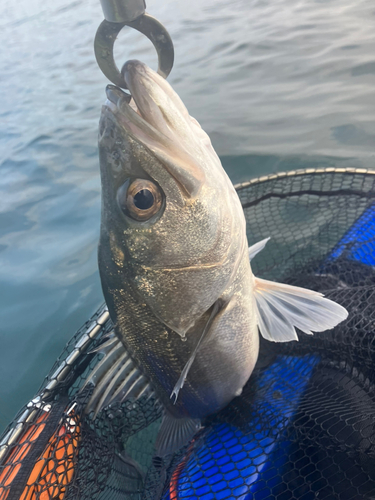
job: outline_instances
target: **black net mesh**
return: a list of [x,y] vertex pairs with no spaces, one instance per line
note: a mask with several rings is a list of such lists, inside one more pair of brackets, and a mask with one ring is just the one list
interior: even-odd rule
[[238,499],[351,499],[355,500],[375,498],[375,334],[375,176],[372,172],[329,169],[325,171],[290,172],[255,180],[237,187],[247,221],[249,245],[271,236],[266,248],[252,262],[253,271],[257,276],[317,290],[346,307],[349,312],[349,319],[331,331],[311,336],[301,334],[299,343],[275,344],[262,340],[258,363],[242,394],[221,412],[210,417],[189,445],[172,457],[154,457],[154,444],[162,410],[156,399],[144,397],[137,401],[131,400],[105,408],[95,419],[83,413],[90,394],[89,386],[83,388],[86,377],[101,357],[95,350],[112,328],[106,309],[102,307],[69,343],[45,380],[36,398],[21,410],[2,436],[0,447],[0,500],[111,499]]

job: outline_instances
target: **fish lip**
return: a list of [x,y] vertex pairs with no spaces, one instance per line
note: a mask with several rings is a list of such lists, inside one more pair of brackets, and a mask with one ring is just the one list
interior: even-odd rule
[[[129,119],[132,116],[127,113],[124,113],[124,111],[130,109],[137,112],[141,120],[145,121],[147,123],[139,114],[135,101],[131,94],[126,93],[120,88],[114,85],[110,84],[105,89],[107,98],[106,103],[105,101],[104,106],[110,110],[115,116],[119,118],[123,117],[123,125],[127,125],[126,124],[125,118]],[[132,106],[129,105],[132,101]]]
[[117,86],[111,84],[106,87],[107,99],[104,106],[117,120],[120,125],[135,139],[142,142],[147,138],[157,142],[162,142],[167,139],[162,132],[156,129],[143,117],[139,111],[135,100],[133,96],[125,92]]
[[117,106],[120,100],[123,99],[128,103],[130,102],[132,98],[131,94],[129,94],[123,91],[120,87],[110,84],[105,89],[107,97],[108,100]]
[[135,138],[143,142],[146,138],[156,143],[163,144],[173,142],[174,138],[170,136],[168,127],[164,116],[160,115],[159,118],[160,122],[155,123],[155,117],[152,111],[144,109],[144,104],[136,89],[143,88],[143,98],[157,107],[148,89],[143,86],[142,79],[144,78],[150,81],[157,86],[158,84],[154,80],[146,65],[138,60],[129,60],[123,66],[121,71],[127,86],[128,93],[116,86],[111,84],[106,87],[107,100],[106,104],[116,116],[127,131]]

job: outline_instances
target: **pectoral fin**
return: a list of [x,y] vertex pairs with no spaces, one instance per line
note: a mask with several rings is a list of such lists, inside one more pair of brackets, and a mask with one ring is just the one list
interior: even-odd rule
[[163,418],[156,441],[156,455],[162,457],[173,453],[188,443],[194,435],[201,427],[199,419],[185,418],[176,418],[166,412]]
[[269,237],[265,239],[264,239],[249,247],[248,251],[249,253],[249,258],[250,262],[261,250],[263,250],[267,243],[271,238]]
[[331,329],[347,318],[348,313],[344,307],[326,298],[320,293],[302,288],[255,278],[255,286],[254,290],[258,319],[258,325],[260,332],[265,339],[276,342],[285,342],[298,339],[295,327],[307,334],[312,334],[313,331],[320,332]]
[[213,321],[220,309],[222,305],[222,301],[217,300],[212,307],[211,313],[200,337],[188,361],[183,369],[179,378],[171,394],[170,398],[175,397],[174,404],[176,403],[178,396],[179,392],[183,386],[189,371],[193,363],[202,342],[206,337],[209,331],[211,325]]

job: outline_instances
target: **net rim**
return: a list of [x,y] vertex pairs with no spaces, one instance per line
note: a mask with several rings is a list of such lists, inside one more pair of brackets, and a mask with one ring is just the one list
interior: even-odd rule
[[257,177],[253,179],[239,183],[234,184],[235,191],[239,191],[252,185],[279,179],[290,177],[294,177],[314,174],[319,175],[330,173],[355,174],[375,176],[375,170],[366,169],[362,168],[346,167],[337,167],[339,168],[331,167],[324,168],[319,168],[301,169],[281,172],[274,174],[270,174],[265,176]]

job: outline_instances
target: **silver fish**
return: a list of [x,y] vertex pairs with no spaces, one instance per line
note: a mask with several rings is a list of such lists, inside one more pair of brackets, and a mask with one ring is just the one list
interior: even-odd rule
[[267,244],[265,240],[248,249],[245,218],[239,199],[212,146],[209,137],[189,114],[179,97],[164,79],[139,61],[129,61],[124,67],[123,72],[131,97],[112,85],[107,88],[107,101],[103,107],[99,130],[99,141],[102,187],[102,212],[99,251],[99,267],[104,295],[114,324],[116,337],[110,338],[102,350],[107,353],[91,380],[96,386],[87,410],[98,411],[110,402],[154,391],[164,408],[165,413],[157,441],[157,454],[161,456],[172,452],[186,443],[199,428],[201,419],[225,406],[242,391],[254,368],[259,350],[259,331],[266,339],[277,342],[298,340],[295,327],[308,334],[332,328],[348,316],[345,309],[316,292],[254,278],[249,260]]

